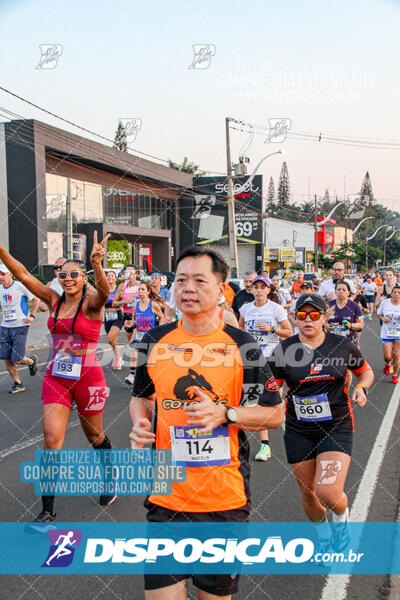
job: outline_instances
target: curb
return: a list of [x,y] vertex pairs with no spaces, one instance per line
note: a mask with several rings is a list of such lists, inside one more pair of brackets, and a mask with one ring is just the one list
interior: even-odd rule
[[[398,600],[400,597],[400,574],[395,573],[390,575],[390,591],[389,595],[388,600]],[[396,538],[393,551],[393,567],[396,568],[396,565],[400,565],[400,534]],[[397,518],[397,522],[400,522],[400,506],[399,508]]]

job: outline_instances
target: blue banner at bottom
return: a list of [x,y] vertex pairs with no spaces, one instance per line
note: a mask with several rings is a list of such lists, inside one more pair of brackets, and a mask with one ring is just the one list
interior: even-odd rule
[[310,523],[253,522],[249,523],[198,523],[45,523],[42,530],[33,530],[30,524],[16,523],[0,523],[0,531],[3,547],[0,574],[156,574],[236,573],[246,574],[387,574],[400,573],[400,523],[375,523],[323,524],[316,527]]

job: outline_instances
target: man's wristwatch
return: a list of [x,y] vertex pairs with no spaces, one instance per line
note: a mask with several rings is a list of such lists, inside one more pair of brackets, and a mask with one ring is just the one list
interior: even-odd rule
[[367,386],[364,384],[357,384],[356,387],[357,389],[357,387],[361,387],[363,390],[366,396],[367,396],[368,390]]
[[272,326],[271,329],[271,333],[275,333],[277,329],[275,326]]
[[29,317],[32,317],[30,318],[35,319],[35,315],[31,313],[30,312]]
[[228,424],[233,424],[237,422],[238,421],[238,417],[237,412],[234,407],[226,407],[225,417]]

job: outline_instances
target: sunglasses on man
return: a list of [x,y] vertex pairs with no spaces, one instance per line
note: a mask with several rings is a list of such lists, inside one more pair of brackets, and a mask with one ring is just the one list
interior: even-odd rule
[[297,311],[296,314],[296,318],[301,321],[305,321],[308,314],[310,317],[311,321],[318,321],[323,313],[319,311]]
[[69,275],[71,279],[78,279],[80,274],[81,274],[81,271],[75,270],[73,270],[70,272],[61,271],[58,276],[60,280],[64,280],[67,279],[68,274]]

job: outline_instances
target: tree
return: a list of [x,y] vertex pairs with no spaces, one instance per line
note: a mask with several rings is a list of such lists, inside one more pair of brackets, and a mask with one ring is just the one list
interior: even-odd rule
[[361,188],[360,193],[360,195],[364,197],[361,200],[363,206],[369,205],[373,203],[374,202],[374,198],[370,176],[368,171],[367,171],[365,176],[364,177]]
[[274,204],[275,200],[275,189],[274,182],[272,176],[270,178],[269,184],[267,197],[267,201],[268,205],[273,204]]
[[189,159],[185,156],[181,164],[173,162],[171,159],[168,159],[168,166],[171,168],[188,173],[200,175],[204,173],[199,171],[199,165],[197,165],[193,162],[188,160]]
[[287,166],[286,162],[283,162],[280,175],[278,187],[277,198],[279,206],[284,207],[289,205],[290,201],[290,184]]
[[326,188],[323,200],[323,203],[328,202],[326,203],[330,203],[331,202],[329,193],[328,188]]
[[122,151],[127,152],[128,145],[127,144],[127,137],[125,128],[122,122],[120,121],[119,121],[115,136],[113,147]]

